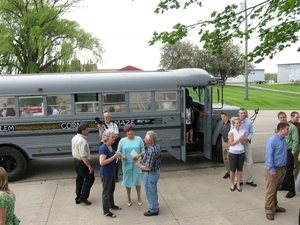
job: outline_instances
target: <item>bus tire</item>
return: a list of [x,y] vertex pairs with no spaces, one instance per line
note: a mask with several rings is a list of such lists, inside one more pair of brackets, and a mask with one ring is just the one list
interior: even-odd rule
[[222,140],[221,136],[219,136],[216,143],[214,150],[215,156],[218,161],[222,163],[224,162],[223,159],[222,144]]
[[27,167],[27,162],[24,156],[21,152],[14,148],[12,147],[6,146],[0,148],[0,166],[4,168],[6,171],[8,175],[8,180],[11,181],[15,181],[21,179],[25,172]]

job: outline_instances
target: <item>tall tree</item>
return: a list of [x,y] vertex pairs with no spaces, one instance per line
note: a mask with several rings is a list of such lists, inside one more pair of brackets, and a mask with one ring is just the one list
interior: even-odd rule
[[[222,46],[223,50],[221,54],[217,55],[213,55],[210,50],[200,49],[198,45],[194,44],[187,40],[177,41],[174,45],[164,44],[161,48],[161,55],[160,66],[166,69],[193,68],[200,68],[205,70],[211,74],[221,76],[223,83],[230,77],[235,77],[243,73],[245,68],[243,58],[243,53],[240,46],[236,45],[231,42],[223,43]],[[255,66],[249,63],[248,65],[251,71]]]
[[54,67],[61,71],[61,67],[68,65],[68,68],[71,64],[71,60],[76,59],[77,54],[87,54],[89,59],[96,63],[102,60],[103,49],[99,40],[91,34],[82,29],[77,22],[64,19],[62,16],[69,11],[77,8],[79,3],[84,0],[8,0],[0,0],[0,73],[37,73],[43,71],[51,71]]
[[[223,12],[219,13],[215,11],[211,13],[211,19],[204,21],[197,22],[191,25],[186,25],[179,23],[173,26],[173,31],[169,32],[154,33],[152,38],[148,43],[153,44],[158,41],[165,43],[173,44],[187,35],[190,29],[194,29],[196,27],[200,27],[199,33],[201,37],[200,40],[204,42],[204,47],[211,50],[214,53],[220,53],[222,50],[222,43],[230,41],[234,38],[249,39],[251,34],[257,33],[261,43],[255,47],[253,51],[248,53],[247,57],[249,61],[253,61],[256,63],[262,62],[265,57],[273,58],[275,54],[290,46],[293,43],[299,43],[299,37],[298,33],[300,29],[300,4],[299,0],[263,0],[258,4],[242,11],[238,11],[238,6],[234,4],[226,6]],[[168,10],[173,9],[186,8],[193,4],[201,7],[205,5],[203,0],[188,0],[181,4],[182,1],[174,0],[161,0],[155,11],[157,13],[163,13]],[[251,20],[246,30],[242,25],[246,18]],[[214,30],[206,30],[209,25],[214,26]],[[300,46],[295,50],[300,52]]]
[[176,43],[173,45],[165,44],[161,46],[160,51],[161,57],[159,66],[168,69],[192,68],[201,68],[199,67],[198,67],[197,58],[197,54],[200,50],[198,46],[194,44],[187,40],[185,41],[180,41]]

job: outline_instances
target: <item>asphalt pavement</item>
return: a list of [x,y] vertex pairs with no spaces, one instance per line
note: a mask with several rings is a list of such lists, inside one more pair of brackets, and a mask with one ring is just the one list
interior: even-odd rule
[[227,225],[234,224],[239,225],[243,224],[247,225],[258,224],[298,224],[298,217],[300,194],[290,199],[285,198],[286,191],[278,192],[278,196],[279,206],[286,208],[286,213],[276,213],[274,221],[267,221],[264,210],[264,203],[266,187],[266,182],[263,173],[264,167],[263,163],[254,164],[253,171],[253,179],[259,185],[255,188],[245,184],[242,187],[242,192],[235,191],[231,193],[229,179],[223,179],[224,171],[224,167],[218,166],[217,167],[193,169],[192,170],[168,171],[162,172],[158,183],[159,201],[159,216],[146,217],[142,214],[148,210],[148,204],[146,199],[143,184],[142,187],[142,196],[143,206],[138,206],[136,198],[136,193],[134,189],[132,191],[132,197],[133,203],[131,207],[126,206],[126,189],[121,185],[121,181],[116,184],[115,197],[115,204],[120,206],[124,209],[112,211],[118,216],[114,218],[103,217],[101,198],[102,189],[98,171],[95,173],[97,177],[91,190],[90,199],[92,205],[88,206],[82,203],[76,206],[74,199],[75,197],[75,178],[39,181],[21,182],[10,183],[10,186],[14,191],[16,195],[16,203],[15,212],[22,224],[29,225],[73,225],[120,224],[127,225],[127,224],[188,225],[214,225],[218,224]]

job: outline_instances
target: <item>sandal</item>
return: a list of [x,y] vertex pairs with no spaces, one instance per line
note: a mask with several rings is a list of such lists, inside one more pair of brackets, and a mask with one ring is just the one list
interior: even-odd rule
[[106,213],[104,216],[114,218],[116,218],[116,215],[111,212]]
[[113,205],[111,208],[115,210],[121,210],[122,208],[116,205]]

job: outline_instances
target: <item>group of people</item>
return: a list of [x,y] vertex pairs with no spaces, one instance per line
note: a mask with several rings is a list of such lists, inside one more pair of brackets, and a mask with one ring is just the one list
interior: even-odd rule
[[[279,123],[275,128],[273,136],[267,141],[266,148],[266,156],[265,163],[266,165],[264,173],[267,183],[267,187],[265,205],[266,218],[273,221],[275,212],[286,212],[284,208],[278,206],[277,195],[277,191],[288,191],[285,198],[291,198],[296,195],[295,188],[295,180],[299,174],[300,156],[299,154],[300,150],[300,132],[299,113],[295,111],[292,112],[290,121],[287,121],[287,114],[281,110],[277,115]],[[237,189],[241,193],[242,177],[242,172],[247,184],[256,187],[256,183],[252,180],[252,169],[253,161],[252,152],[250,148],[251,139],[253,134],[253,128],[252,121],[246,118],[246,110],[242,108],[238,111],[238,117],[234,117],[229,121],[227,112],[221,112],[220,116],[223,122],[220,132],[222,136],[223,159],[225,164],[226,172],[223,179],[230,177],[231,183],[230,191]],[[300,222],[300,213],[299,220]]]
[[[122,169],[123,175],[122,184],[126,189],[128,207],[132,206],[131,189],[135,187],[137,194],[137,204],[142,207],[141,188],[141,177],[142,171],[146,197],[149,203],[149,210],[143,214],[147,216],[159,215],[159,208],[157,187],[157,183],[160,175],[161,153],[160,147],[156,142],[157,136],[154,131],[148,131],[144,138],[144,142],[141,137],[134,135],[134,129],[131,124],[127,124],[122,128],[127,136],[119,140],[119,131],[117,125],[111,121],[111,115],[108,111],[103,114],[104,120],[104,124],[98,124],[99,132],[99,137],[101,141],[99,150],[100,178],[102,182],[102,204],[104,216],[114,218],[117,216],[109,210],[121,210],[122,208],[115,204],[114,198],[115,184],[118,180],[118,161],[122,160]],[[89,145],[86,140],[89,130],[87,123],[81,123],[78,127],[77,133],[72,140],[72,154],[74,158],[74,165],[77,173],[76,182],[76,193],[75,204],[85,203],[87,206],[92,204],[88,199],[90,191],[95,179],[93,168],[90,164],[90,154]],[[145,143],[148,148],[145,152]]]
[[222,177],[225,179],[230,177],[231,183],[230,191],[233,191],[237,189],[239,192],[243,192],[240,186],[243,184],[242,178],[242,174],[244,171],[244,180],[246,180],[246,184],[256,188],[257,184],[252,180],[252,175],[253,159],[252,152],[250,146],[251,141],[253,133],[253,124],[251,120],[247,118],[246,110],[243,108],[238,109],[238,117],[232,117],[230,121],[229,121],[227,112],[221,112],[220,116],[223,122],[223,126],[221,128],[220,133],[222,136],[222,140],[223,160],[225,165],[226,171],[225,175]]

